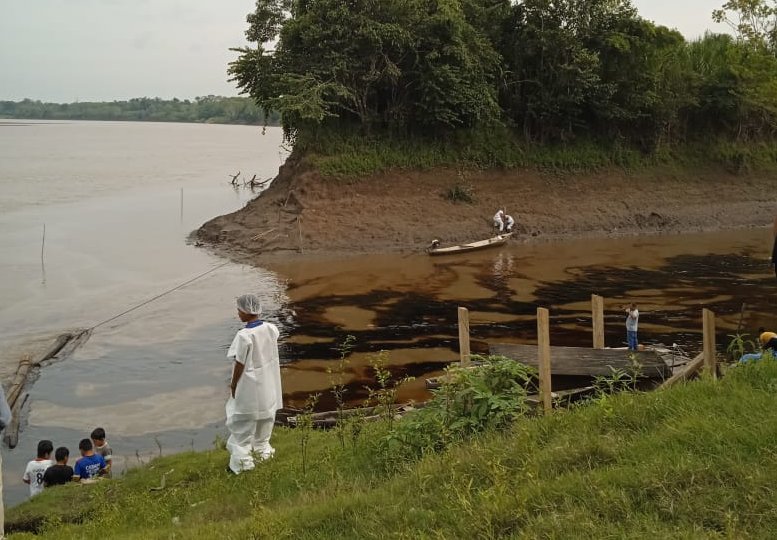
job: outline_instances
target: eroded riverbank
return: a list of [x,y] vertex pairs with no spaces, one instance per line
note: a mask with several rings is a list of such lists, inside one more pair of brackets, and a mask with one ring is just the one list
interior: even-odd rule
[[[312,170],[300,170],[294,162],[287,162],[270,188],[239,211],[210,220],[199,229],[196,236],[223,256],[254,264],[295,254],[312,255],[367,253],[420,252],[435,238],[448,245],[486,238],[493,233],[492,215],[500,205],[516,218],[516,233],[513,242],[524,243],[581,238],[680,233],[742,229],[771,225],[777,208],[777,195],[773,190],[774,179],[768,173],[738,176],[719,169],[682,173],[657,170],[634,172],[611,170],[584,174],[486,170],[461,173],[453,170],[395,171],[360,180],[323,179]],[[473,203],[451,202],[443,194],[456,185],[467,187],[474,199]]]

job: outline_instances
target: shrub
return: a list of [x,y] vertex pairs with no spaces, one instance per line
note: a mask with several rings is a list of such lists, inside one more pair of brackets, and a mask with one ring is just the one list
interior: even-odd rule
[[458,182],[449,187],[444,193],[443,197],[450,202],[457,203],[461,202],[469,204],[473,204],[475,201],[471,188]]
[[454,441],[461,440],[486,429],[498,429],[510,424],[518,417],[527,412],[527,389],[531,388],[535,379],[535,370],[505,357],[493,356],[488,358],[473,357],[482,364],[474,368],[453,367],[446,370],[441,387],[433,392],[434,396],[423,408],[405,417],[388,436],[385,441],[390,450],[417,456],[426,452],[443,449]]

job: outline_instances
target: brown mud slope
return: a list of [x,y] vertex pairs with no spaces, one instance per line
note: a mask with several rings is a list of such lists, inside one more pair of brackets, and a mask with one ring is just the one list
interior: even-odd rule
[[284,165],[270,187],[241,210],[206,222],[196,233],[198,240],[233,259],[252,261],[257,254],[341,254],[424,250],[435,237],[445,246],[493,236],[492,216],[501,205],[516,219],[517,241],[602,236],[684,232],[770,226],[777,210],[777,192],[772,174],[736,176],[717,169],[675,176],[656,172],[632,173],[614,169],[588,174],[549,173],[527,170],[467,172],[465,183],[470,186],[475,203],[450,203],[443,194],[457,182],[456,170],[392,171],[360,180],[322,179],[315,171],[303,170],[291,162]]

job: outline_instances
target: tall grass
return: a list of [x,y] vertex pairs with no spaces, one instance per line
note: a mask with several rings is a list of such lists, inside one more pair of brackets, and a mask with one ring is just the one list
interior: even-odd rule
[[[7,513],[8,524],[39,520],[45,523],[38,538],[193,539],[228,538],[264,538],[283,539],[444,538],[579,539],[618,538],[753,539],[774,538],[777,527],[777,362],[771,359],[730,369],[725,379],[696,381],[663,392],[615,394],[605,408],[593,403],[547,417],[519,419],[504,431],[492,431],[439,452],[429,452],[419,459],[400,460],[397,455],[378,451],[387,432],[385,425],[367,425],[358,451],[343,450],[334,433],[314,432],[310,440],[311,465],[306,476],[300,470],[298,433],[279,428],[273,438],[277,457],[236,478],[223,472],[227,456],[222,450],[162,458],[117,480],[96,485],[55,488]],[[169,470],[165,491],[150,491]],[[37,538],[31,534],[14,534],[11,538]],[[77,524],[61,523],[73,518],[83,521]]]
[[649,154],[630,148],[604,141],[580,140],[563,145],[541,145],[529,143],[507,128],[492,128],[487,131],[459,130],[453,138],[437,139],[429,137],[424,139],[380,136],[365,137],[331,132],[320,132],[313,138],[297,141],[297,147],[324,177],[361,177],[394,169],[426,170],[441,167],[495,168],[499,169],[532,168],[557,171],[588,172],[607,167],[618,167],[635,170],[658,166],[674,168],[678,171],[714,166],[721,166],[735,174],[777,170],[777,147],[768,144],[721,141],[693,141],[680,145],[660,148]]

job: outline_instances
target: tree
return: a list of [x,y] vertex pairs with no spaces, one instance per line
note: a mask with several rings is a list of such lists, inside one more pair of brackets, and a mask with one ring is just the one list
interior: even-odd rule
[[[261,107],[277,109],[289,136],[298,132],[313,133],[322,126],[352,126],[366,134],[376,129],[390,133],[431,132],[441,127],[469,126],[497,121],[500,115],[493,79],[498,68],[499,58],[488,37],[469,22],[460,0],[314,0],[290,2],[259,0],[256,11],[247,18],[250,26],[246,35],[257,44],[237,51],[241,54],[230,66],[230,74],[241,90],[254,98]],[[469,7],[483,17],[485,12],[472,0]],[[266,43],[275,39],[274,50],[266,49]]]
[[[729,0],[714,16],[736,27],[740,37],[710,35],[690,44],[678,32],[642,19],[628,0],[257,0],[255,11],[247,16],[249,47],[241,48],[228,69],[233,81],[267,114],[277,110],[287,137],[299,143],[325,142],[339,136],[366,135],[374,139],[436,138],[445,141],[463,140],[454,131],[506,127],[531,144],[568,144],[578,140],[640,149],[647,153],[691,139],[711,139],[719,136],[741,140],[773,140],[777,115],[777,0]],[[230,105],[224,113],[228,119],[245,115]]]
[[728,24],[736,33],[740,40],[768,47],[773,53],[777,51],[777,0],[728,0],[720,9],[713,11],[713,18],[715,22]]

